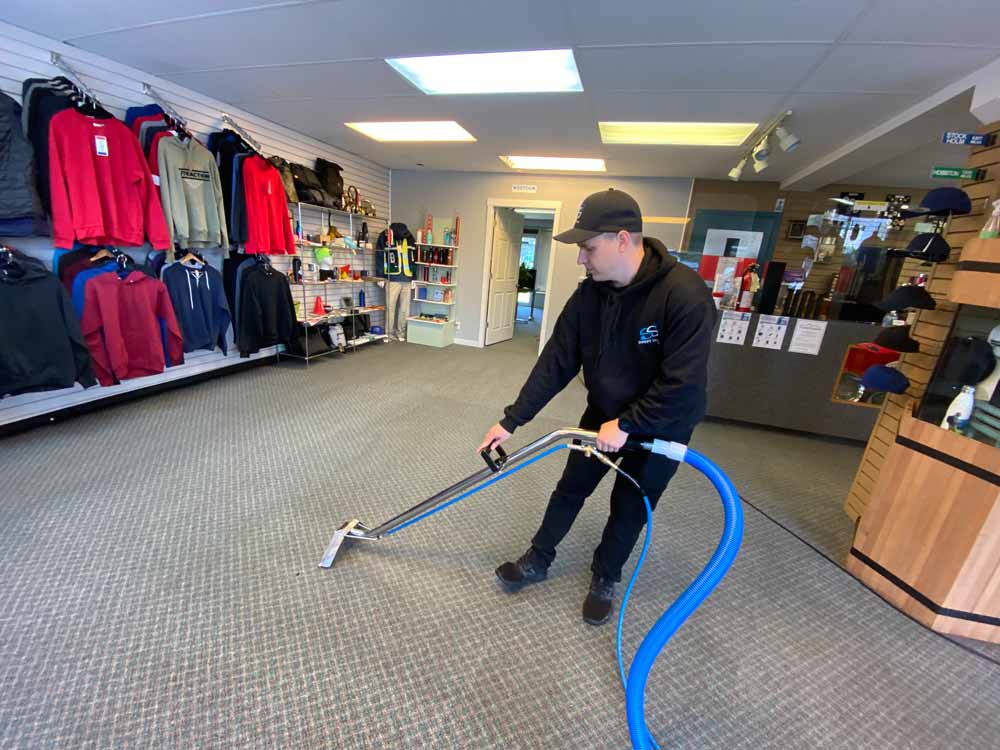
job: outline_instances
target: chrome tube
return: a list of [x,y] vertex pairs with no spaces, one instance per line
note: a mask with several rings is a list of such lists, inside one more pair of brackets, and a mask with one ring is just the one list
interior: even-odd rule
[[481,470],[390,519],[374,529],[370,529],[360,524],[354,527],[348,534],[348,538],[373,540],[379,538],[414,518],[435,508],[473,486],[490,478],[504,474],[507,469],[558,442],[577,440],[583,445],[592,447],[596,445],[597,432],[578,429],[562,429],[549,433],[509,455],[500,472],[494,472],[488,467]]

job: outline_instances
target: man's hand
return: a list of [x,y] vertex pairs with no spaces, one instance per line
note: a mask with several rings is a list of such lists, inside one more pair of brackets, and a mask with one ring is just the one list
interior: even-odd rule
[[619,451],[624,445],[628,438],[628,434],[620,429],[618,419],[602,423],[597,438],[597,449],[606,453],[613,453]]
[[506,430],[498,422],[488,431],[478,450],[481,453],[485,448],[491,450],[496,446],[502,443],[511,437],[511,433]]

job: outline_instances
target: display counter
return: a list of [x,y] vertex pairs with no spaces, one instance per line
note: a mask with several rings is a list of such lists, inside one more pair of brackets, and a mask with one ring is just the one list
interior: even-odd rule
[[1000,449],[905,415],[858,528],[846,565],[848,570],[891,603],[936,631],[1000,643]]
[[[790,352],[789,347],[799,319],[791,319],[780,350],[752,346],[761,315],[752,314],[745,340],[740,344],[714,342],[710,356],[708,390],[708,416],[861,441],[867,441],[880,411],[878,406],[838,399],[833,396],[849,349],[854,344],[872,341],[882,328],[872,324],[829,320],[817,355]],[[717,340],[722,319],[714,327]]]

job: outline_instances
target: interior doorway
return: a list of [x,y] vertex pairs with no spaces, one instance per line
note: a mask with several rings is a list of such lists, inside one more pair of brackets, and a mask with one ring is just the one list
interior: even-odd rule
[[561,203],[550,201],[527,201],[491,199],[487,203],[486,241],[484,266],[481,345],[488,346],[513,340],[528,347],[536,354],[541,350],[540,339],[546,292],[550,283],[552,265],[549,261],[553,229],[557,226]]

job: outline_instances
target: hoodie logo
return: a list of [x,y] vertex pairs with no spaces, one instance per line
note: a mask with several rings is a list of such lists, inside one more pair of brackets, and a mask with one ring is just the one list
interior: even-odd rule
[[641,345],[657,343],[659,342],[659,333],[657,325],[650,325],[641,329],[638,342]]

